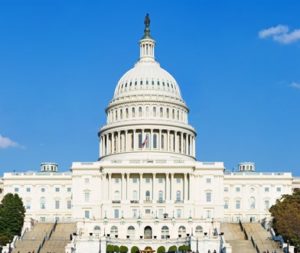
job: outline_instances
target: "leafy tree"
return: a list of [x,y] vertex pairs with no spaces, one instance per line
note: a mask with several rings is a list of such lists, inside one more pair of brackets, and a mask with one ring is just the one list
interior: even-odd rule
[[13,237],[16,235],[20,235],[24,221],[25,213],[25,209],[23,205],[22,199],[16,194],[13,194],[9,193],[4,196],[0,205],[0,245],[4,245],[8,242],[12,241]]
[[273,227],[277,234],[282,235],[285,241],[290,240],[291,244],[298,248],[296,249],[300,251],[300,211],[299,213],[300,207],[300,189],[296,189],[292,195],[283,195],[281,199],[276,201],[276,204],[271,207],[270,211],[273,217]]
[[113,245],[114,252],[119,253],[120,251],[120,247],[116,245],[114,247]]
[[177,251],[177,247],[174,245],[172,246],[170,246],[168,252],[176,252]]
[[164,246],[160,246],[159,248],[158,246],[157,253],[165,253],[166,251],[165,247]]
[[128,251],[128,247],[127,247],[123,245],[121,246],[120,247],[120,253],[127,253]]
[[106,252],[111,253],[115,252],[114,251],[114,246],[109,244],[108,244],[106,248]]
[[139,253],[139,248],[137,246],[133,246],[131,249],[131,253]]

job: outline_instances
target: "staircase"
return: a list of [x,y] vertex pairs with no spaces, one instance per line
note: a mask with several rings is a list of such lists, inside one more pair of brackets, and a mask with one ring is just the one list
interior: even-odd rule
[[243,226],[250,240],[251,235],[256,244],[260,252],[268,251],[271,252],[275,251],[278,252],[282,252],[282,250],[276,242],[271,239],[271,237],[270,233],[263,228],[260,223],[243,223]]
[[253,246],[251,242],[251,241],[245,239],[245,235],[244,234],[241,230],[240,225],[237,223],[222,223],[221,226],[221,231],[222,233],[223,231],[226,242],[230,244],[232,248],[232,253],[242,253],[240,252],[247,253],[256,253],[256,251]]
[[41,250],[40,253],[49,253],[47,252],[56,253],[65,253],[65,248],[67,244],[71,241],[70,235],[71,235],[76,232],[76,224],[74,223],[58,223],[49,240],[46,241]]
[[37,253],[39,247],[45,236],[49,234],[54,224],[50,223],[39,223],[34,226],[32,230],[25,233],[23,237],[19,240],[17,240],[15,244],[15,248],[13,249],[12,253],[29,253],[27,252],[34,253],[32,252]]

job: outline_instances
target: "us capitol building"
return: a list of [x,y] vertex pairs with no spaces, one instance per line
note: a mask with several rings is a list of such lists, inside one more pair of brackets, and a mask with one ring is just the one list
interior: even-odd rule
[[159,246],[190,244],[193,251],[207,247],[213,250],[220,247],[219,233],[221,222],[254,221],[268,222],[270,218],[269,207],[284,194],[291,194],[294,188],[299,188],[300,180],[293,177],[291,173],[270,173],[256,172],[254,163],[250,162],[240,163],[238,172],[226,172],[223,162],[204,162],[196,160],[196,131],[189,123],[189,109],[183,98],[178,84],[172,75],[162,68],[155,58],[155,41],[150,34],[150,20],[146,15],[144,35],[139,42],[140,56],[138,62],[120,78],[111,101],[106,108],[107,122],[98,132],[99,142],[99,160],[92,162],[73,162],[70,172],[58,172],[58,165],[54,163],[42,163],[40,172],[24,172],[5,173],[0,182],[2,196],[7,193],[17,193],[22,197],[26,210],[26,221],[29,227],[33,220],[40,222],[75,222],[77,227],[76,240],[69,244],[70,251],[76,247],[76,252],[105,252],[106,244],[137,246],[141,249],[150,245],[154,251]]

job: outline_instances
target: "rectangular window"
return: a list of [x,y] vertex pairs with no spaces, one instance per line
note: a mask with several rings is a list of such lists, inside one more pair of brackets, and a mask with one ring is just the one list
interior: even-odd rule
[[206,178],[206,183],[210,184],[211,182],[211,178]]
[[151,213],[151,209],[145,209],[145,213],[146,215],[150,215]]
[[269,187],[265,187],[265,192],[269,192]]
[[158,178],[158,183],[163,183],[163,178]]
[[19,188],[17,187],[15,187],[14,190],[17,194],[19,192]]
[[150,183],[151,182],[150,178],[145,178],[145,183]]
[[90,198],[90,194],[87,190],[86,192],[85,190],[84,195],[85,202],[89,202]]
[[67,209],[71,209],[72,206],[71,201],[72,200],[68,200],[67,203]]
[[85,178],[84,180],[85,184],[88,184],[90,182],[89,178]]
[[229,188],[227,187],[225,187],[224,190],[224,192],[229,192]]
[[276,190],[277,192],[281,192],[281,187],[277,187]]
[[182,210],[181,209],[177,209],[176,212],[177,218],[181,218],[182,214]]
[[55,190],[55,192],[60,192],[60,188],[58,187],[56,187]]
[[132,212],[133,218],[137,218],[138,216],[138,214],[137,209],[133,209]]
[[86,219],[89,219],[90,217],[90,211],[89,210],[85,210],[84,214]]
[[60,201],[59,200],[55,200],[55,209],[59,209],[60,207]]
[[265,200],[265,209],[267,209],[267,211],[270,207],[270,201],[269,200]]
[[117,185],[119,182],[119,178],[115,178],[114,181]]
[[27,187],[26,190],[26,192],[31,192],[31,188]]
[[176,178],[176,183],[181,183],[181,178]]
[[241,205],[241,204],[240,200],[236,200],[236,206],[235,204],[236,209],[240,209]]
[[71,192],[71,187],[68,187],[67,190],[67,192]]
[[45,192],[45,188],[41,188],[41,192]]
[[26,202],[26,208],[27,210],[31,209],[31,203],[30,202]]
[[229,207],[229,202],[230,201],[226,200],[224,202],[224,209],[228,209]]
[[137,183],[138,182],[138,178],[134,177],[133,179],[132,177],[132,183]]
[[114,218],[119,218],[119,209],[114,209]]
[[212,200],[212,196],[211,192],[206,192],[206,202],[211,202]]
[[240,192],[240,187],[236,187],[236,192]]
[[211,218],[211,210],[206,210],[206,218]]

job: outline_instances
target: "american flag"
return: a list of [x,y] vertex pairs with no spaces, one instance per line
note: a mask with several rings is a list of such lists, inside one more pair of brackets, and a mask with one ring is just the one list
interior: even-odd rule
[[148,142],[148,135],[146,135],[144,142],[142,144],[142,148],[144,148]]

